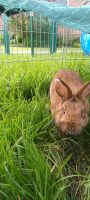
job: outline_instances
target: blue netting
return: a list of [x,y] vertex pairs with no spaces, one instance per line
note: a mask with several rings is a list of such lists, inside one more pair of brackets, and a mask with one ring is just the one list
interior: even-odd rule
[[7,14],[8,15],[16,13],[20,11],[32,11],[43,15],[48,17],[53,20],[57,22],[55,23],[59,23],[64,26],[72,28],[77,29],[83,32],[90,33],[90,6],[73,7],[61,7],[60,4],[55,3],[51,3],[42,1],[32,0],[18,0],[20,1],[14,0],[1,0],[0,2],[0,6]]

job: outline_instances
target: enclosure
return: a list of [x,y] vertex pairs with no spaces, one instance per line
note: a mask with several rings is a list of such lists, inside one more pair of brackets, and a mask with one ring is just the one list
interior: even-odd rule
[[[8,57],[4,60],[7,62],[16,62],[18,63],[22,61],[25,62],[30,62],[28,61],[34,62],[38,60],[41,62],[42,61],[47,61],[55,59],[59,62],[59,61],[85,59],[87,58],[83,56],[82,51],[80,44],[80,41],[81,31],[76,29],[68,28],[69,27],[69,23],[68,21],[68,25],[64,26],[58,21],[53,20],[53,16],[49,17],[48,18],[49,14],[45,16],[46,12],[43,15],[43,10],[40,14],[38,7],[35,11],[34,5],[28,9],[28,4],[27,6],[28,1],[23,2],[27,4],[24,5],[25,9],[25,11],[22,7],[20,12],[17,8],[21,6],[19,5],[14,2],[15,5],[13,5],[13,11],[11,10],[12,6],[3,13],[0,18],[1,23],[0,32],[0,49],[1,57],[0,62],[3,62],[3,55],[7,54],[12,56],[5,56]],[[71,15],[71,19],[73,16],[72,11]],[[80,27],[82,30],[82,25],[81,23]],[[71,24],[71,27],[73,27],[73,24]],[[52,5],[50,0],[50,5]],[[61,9],[63,5],[61,4]],[[6,3],[4,3],[5,5],[6,7]],[[37,6],[39,5],[34,4]]]
[[55,2],[51,2],[31,0],[21,1],[8,0],[6,1],[2,0],[0,3],[1,16],[0,14],[0,199],[3,200],[71,200],[90,200],[90,119],[87,127],[83,131],[81,135],[77,136],[69,136],[60,134],[52,119],[50,111],[50,103],[49,90],[51,81],[55,73],[62,68],[74,70],[80,74],[84,82],[90,81],[90,56],[85,56],[80,45],[80,38],[83,31],[89,34],[90,24],[90,6],[86,4],[83,8],[82,4],[86,2],[80,2],[80,6],[76,7],[61,6],[59,1]]

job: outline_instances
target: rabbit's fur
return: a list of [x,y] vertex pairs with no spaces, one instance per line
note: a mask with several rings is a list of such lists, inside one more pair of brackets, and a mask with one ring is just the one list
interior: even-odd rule
[[86,98],[90,95],[90,82],[85,84],[83,82],[78,73],[75,72],[70,70],[62,70],[58,72],[57,72],[54,78],[51,83],[50,90],[51,111],[51,112],[54,118],[56,124],[60,130],[66,134],[70,134],[75,135],[80,134],[83,128],[87,125],[88,121],[89,105],[89,104]]

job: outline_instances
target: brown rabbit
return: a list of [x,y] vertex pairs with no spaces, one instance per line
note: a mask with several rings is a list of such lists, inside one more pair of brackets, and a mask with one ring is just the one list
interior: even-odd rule
[[51,111],[51,112],[54,118],[56,124],[60,130],[66,134],[70,134],[75,135],[80,134],[83,128],[87,125],[88,121],[89,105],[89,104],[86,98],[90,95],[90,82],[85,84],[84,84],[79,75],[79,74],[73,71],[67,70],[62,70],[58,72],[57,72],[54,78],[51,83],[50,90]]

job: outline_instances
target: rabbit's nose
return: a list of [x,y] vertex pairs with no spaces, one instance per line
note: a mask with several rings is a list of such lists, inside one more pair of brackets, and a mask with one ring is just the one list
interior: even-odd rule
[[76,128],[73,126],[71,126],[69,130],[70,134],[75,135],[76,133]]
[[75,126],[74,128],[73,126],[71,129],[72,132],[75,132],[76,130]]
[[72,131],[68,134],[72,135],[76,135],[78,134],[74,131],[73,133]]
[[76,131],[74,130],[75,131],[71,130],[68,132],[68,134],[73,135],[77,135]]

